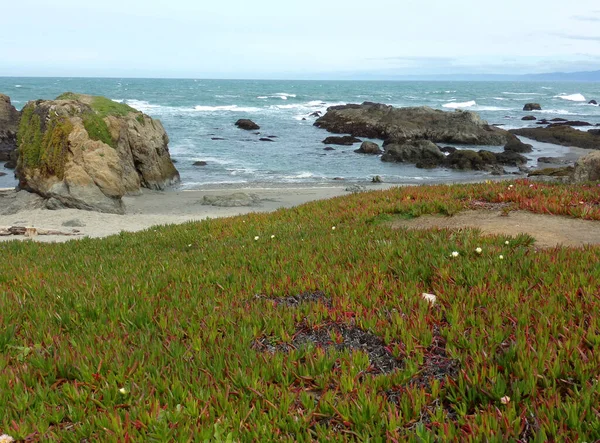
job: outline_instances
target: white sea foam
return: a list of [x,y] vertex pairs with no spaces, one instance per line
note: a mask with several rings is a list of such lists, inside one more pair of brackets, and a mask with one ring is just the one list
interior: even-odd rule
[[251,107],[240,107],[237,105],[213,106],[207,106],[199,105],[194,107],[194,110],[200,112],[224,112],[222,111],[229,112],[257,112],[261,111],[261,108]]
[[568,101],[581,102],[586,102],[586,98],[581,94],[579,93],[568,95],[564,94],[557,95],[553,97],[556,98],[560,98]]
[[159,105],[155,105],[143,100],[129,99],[125,99],[127,100],[122,100],[121,103],[125,103],[130,106],[137,110],[144,112],[145,111],[150,111],[155,110],[162,107]]
[[540,111],[536,111],[536,113],[547,114],[570,115],[586,115],[572,112],[564,109],[544,109]]
[[19,84],[18,84],[13,87],[17,88],[21,88],[23,86]]
[[479,111],[508,111],[513,110],[510,108],[501,107],[489,106],[477,106],[472,110]]
[[276,94],[259,96],[256,98],[260,99],[264,99],[275,98],[284,100],[288,100],[288,98],[296,98],[297,96],[296,94],[280,93],[274,93]]
[[457,109],[466,108],[474,106],[478,104],[473,100],[466,102],[459,103],[461,102],[453,102],[444,104],[442,107],[452,109]]
[[528,92],[502,92],[502,94],[509,95],[543,95],[542,93]]
[[541,87],[541,89],[550,90],[554,89],[553,88],[549,87]]

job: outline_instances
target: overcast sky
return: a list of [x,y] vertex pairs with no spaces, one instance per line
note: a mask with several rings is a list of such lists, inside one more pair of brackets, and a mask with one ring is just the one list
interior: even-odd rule
[[359,77],[366,74],[392,75],[479,73],[516,74],[600,69],[600,0],[563,1],[483,0],[137,0],[28,0],[6,1],[2,5],[2,22],[0,33],[0,76],[98,76],[121,77],[253,78]]

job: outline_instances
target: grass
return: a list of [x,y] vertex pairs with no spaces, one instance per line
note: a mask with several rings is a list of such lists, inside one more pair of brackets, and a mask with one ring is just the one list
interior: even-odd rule
[[[452,214],[476,201],[505,203],[534,212],[600,220],[600,186],[544,185],[519,181],[455,186],[408,187],[315,202],[292,209],[150,229],[145,232],[50,245],[25,242],[0,243],[3,265],[0,269],[0,432],[32,441],[592,441],[600,438],[600,291],[600,247],[534,250],[531,237],[482,236],[475,230],[394,231],[385,226],[391,217],[443,212]],[[362,335],[385,346],[386,358],[396,358],[398,369],[376,372],[368,350],[358,351],[354,337]],[[420,296],[425,292],[437,295],[433,306]],[[308,336],[322,341],[300,345]]]

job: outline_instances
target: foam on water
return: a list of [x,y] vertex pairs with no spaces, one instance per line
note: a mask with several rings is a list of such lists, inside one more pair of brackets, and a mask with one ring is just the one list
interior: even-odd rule
[[258,112],[262,110],[261,108],[253,107],[241,107],[237,105],[213,106],[198,105],[194,107],[194,111],[203,112]]
[[502,94],[509,95],[545,95],[541,93],[530,92],[502,92]]
[[554,96],[554,98],[558,98],[569,101],[578,102],[584,102],[587,100],[586,99],[583,95],[579,93],[568,95],[563,93],[558,95]]
[[459,109],[472,107],[477,105],[476,101],[472,100],[471,101],[463,102],[462,103],[456,102],[447,103],[443,105],[442,106],[442,107],[452,109]]

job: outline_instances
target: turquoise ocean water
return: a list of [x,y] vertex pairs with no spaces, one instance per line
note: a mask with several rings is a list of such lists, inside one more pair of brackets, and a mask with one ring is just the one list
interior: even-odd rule
[[[66,91],[101,95],[127,104],[161,120],[170,138],[170,150],[182,177],[181,189],[223,186],[256,186],[274,184],[333,184],[332,178],[341,177],[350,182],[363,182],[378,174],[387,182],[404,183],[428,183],[452,181],[486,176],[479,172],[462,172],[443,169],[423,170],[410,165],[383,163],[379,158],[352,153],[358,147],[335,147],[335,151],[324,151],[322,141],[329,133],[313,126],[314,118],[308,115],[315,111],[324,112],[328,106],[366,101],[379,102],[397,106],[427,106],[452,112],[455,108],[476,111],[490,123],[502,125],[506,129],[536,125],[520,120],[523,115],[533,114],[540,118],[560,117],[600,124],[600,107],[587,104],[592,99],[600,100],[600,83],[462,82],[270,81],[214,80],[50,78],[0,78],[0,92],[9,96],[19,110],[28,100],[53,98]],[[532,166],[536,165],[537,157],[559,155],[567,150],[563,147],[534,143],[535,151],[528,155]],[[260,135],[237,129],[233,123],[240,118],[250,118],[261,126]],[[0,187],[15,186],[12,172],[0,167],[7,175],[0,178]],[[527,113],[521,110],[528,101],[542,104],[543,112]],[[277,136],[272,143],[258,141],[260,137]],[[194,167],[192,163],[200,160],[208,162],[205,167]]]

